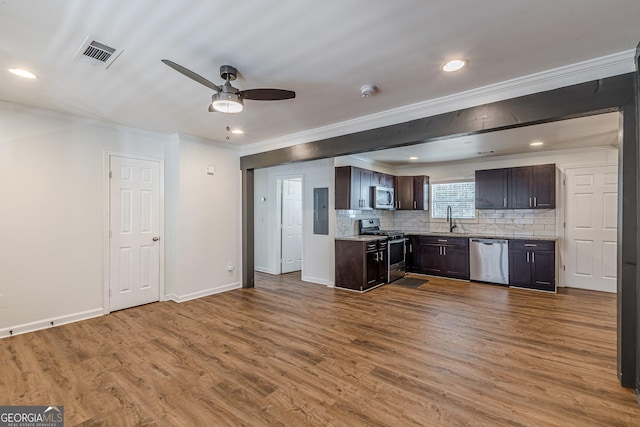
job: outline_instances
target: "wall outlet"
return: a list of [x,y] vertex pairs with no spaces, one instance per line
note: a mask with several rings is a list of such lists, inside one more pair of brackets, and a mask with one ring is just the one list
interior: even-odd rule
[[235,268],[232,262],[229,262],[227,265],[227,271],[234,271],[235,269]]

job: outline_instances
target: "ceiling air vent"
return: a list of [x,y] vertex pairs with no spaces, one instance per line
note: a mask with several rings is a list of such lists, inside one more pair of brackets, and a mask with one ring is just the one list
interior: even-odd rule
[[92,65],[98,65],[103,64],[107,69],[115,61],[122,52],[122,50],[118,51],[118,50],[92,39],[91,37],[87,37],[81,47],[77,52],[75,57],[80,59]]

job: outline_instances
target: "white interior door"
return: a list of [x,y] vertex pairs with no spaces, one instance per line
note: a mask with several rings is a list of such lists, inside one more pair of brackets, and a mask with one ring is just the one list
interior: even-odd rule
[[566,169],[566,200],[565,223],[565,261],[564,282],[565,286],[616,293],[617,222],[618,188],[618,175],[617,166],[603,166],[597,167]]
[[282,273],[286,273],[301,270],[302,260],[302,183],[301,178],[282,179],[282,237],[281,245]]
[[116,156],[110,156],[110,227],[109,288],[110,292],[109,307],[112,311],[158,301],[160,296],[160,233],[160,203],[159,162],[128,158]]

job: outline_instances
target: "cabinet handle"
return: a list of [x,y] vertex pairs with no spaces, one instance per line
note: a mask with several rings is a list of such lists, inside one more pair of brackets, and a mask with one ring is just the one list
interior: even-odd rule
[[416,209],[417,209],[417,203],[414,199],[413,204],[413,208]]
[[537,197],[534,197],[534,207],[537,207]]
[[441,247],[443,248],[443,255],[446,256],[446,247],[445,246]]
[[376,252],[375,255],[375,261],[378,262],[379,262],[379,252]]
[[532,199],[533,198],[529,197],[529,207],[532,207]]
[[523,246],[528,247],[537,247],[537,244],[526,244]]
[[528,263],[530,260],[530,252],[526,252],[526,262]]
[[535,263],[535,252],[531,252],[532,263]]
[[401,201],[398,201],[398,209],[402,208],[401,207]]
[[505,198],[503,198],[503,207],[506,208],[507,206],[507,199]]
[[379,255],[380,253],[380,261],[383,262],[384,262],[384,252],[380,252]]
[[409,247],[409,252],[412,253],[413,252],[412,248],[412,244],[410,244]]
[[442,256],[442,246],[439,246],[439,255]]

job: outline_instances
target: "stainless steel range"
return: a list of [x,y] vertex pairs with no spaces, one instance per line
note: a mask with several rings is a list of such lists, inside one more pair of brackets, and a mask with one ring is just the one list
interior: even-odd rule
[[405,247],[405,237],[404,232],[392,230],[380,230],[380,218],[374,218],[370,219],[363,219],[359,220],[359,233],[362,235],[376,235],[388,237],[387,244],[388,254],[387,258],[388,266],[388,275],[387,283],[390,283],[405,276],[406,272]]

